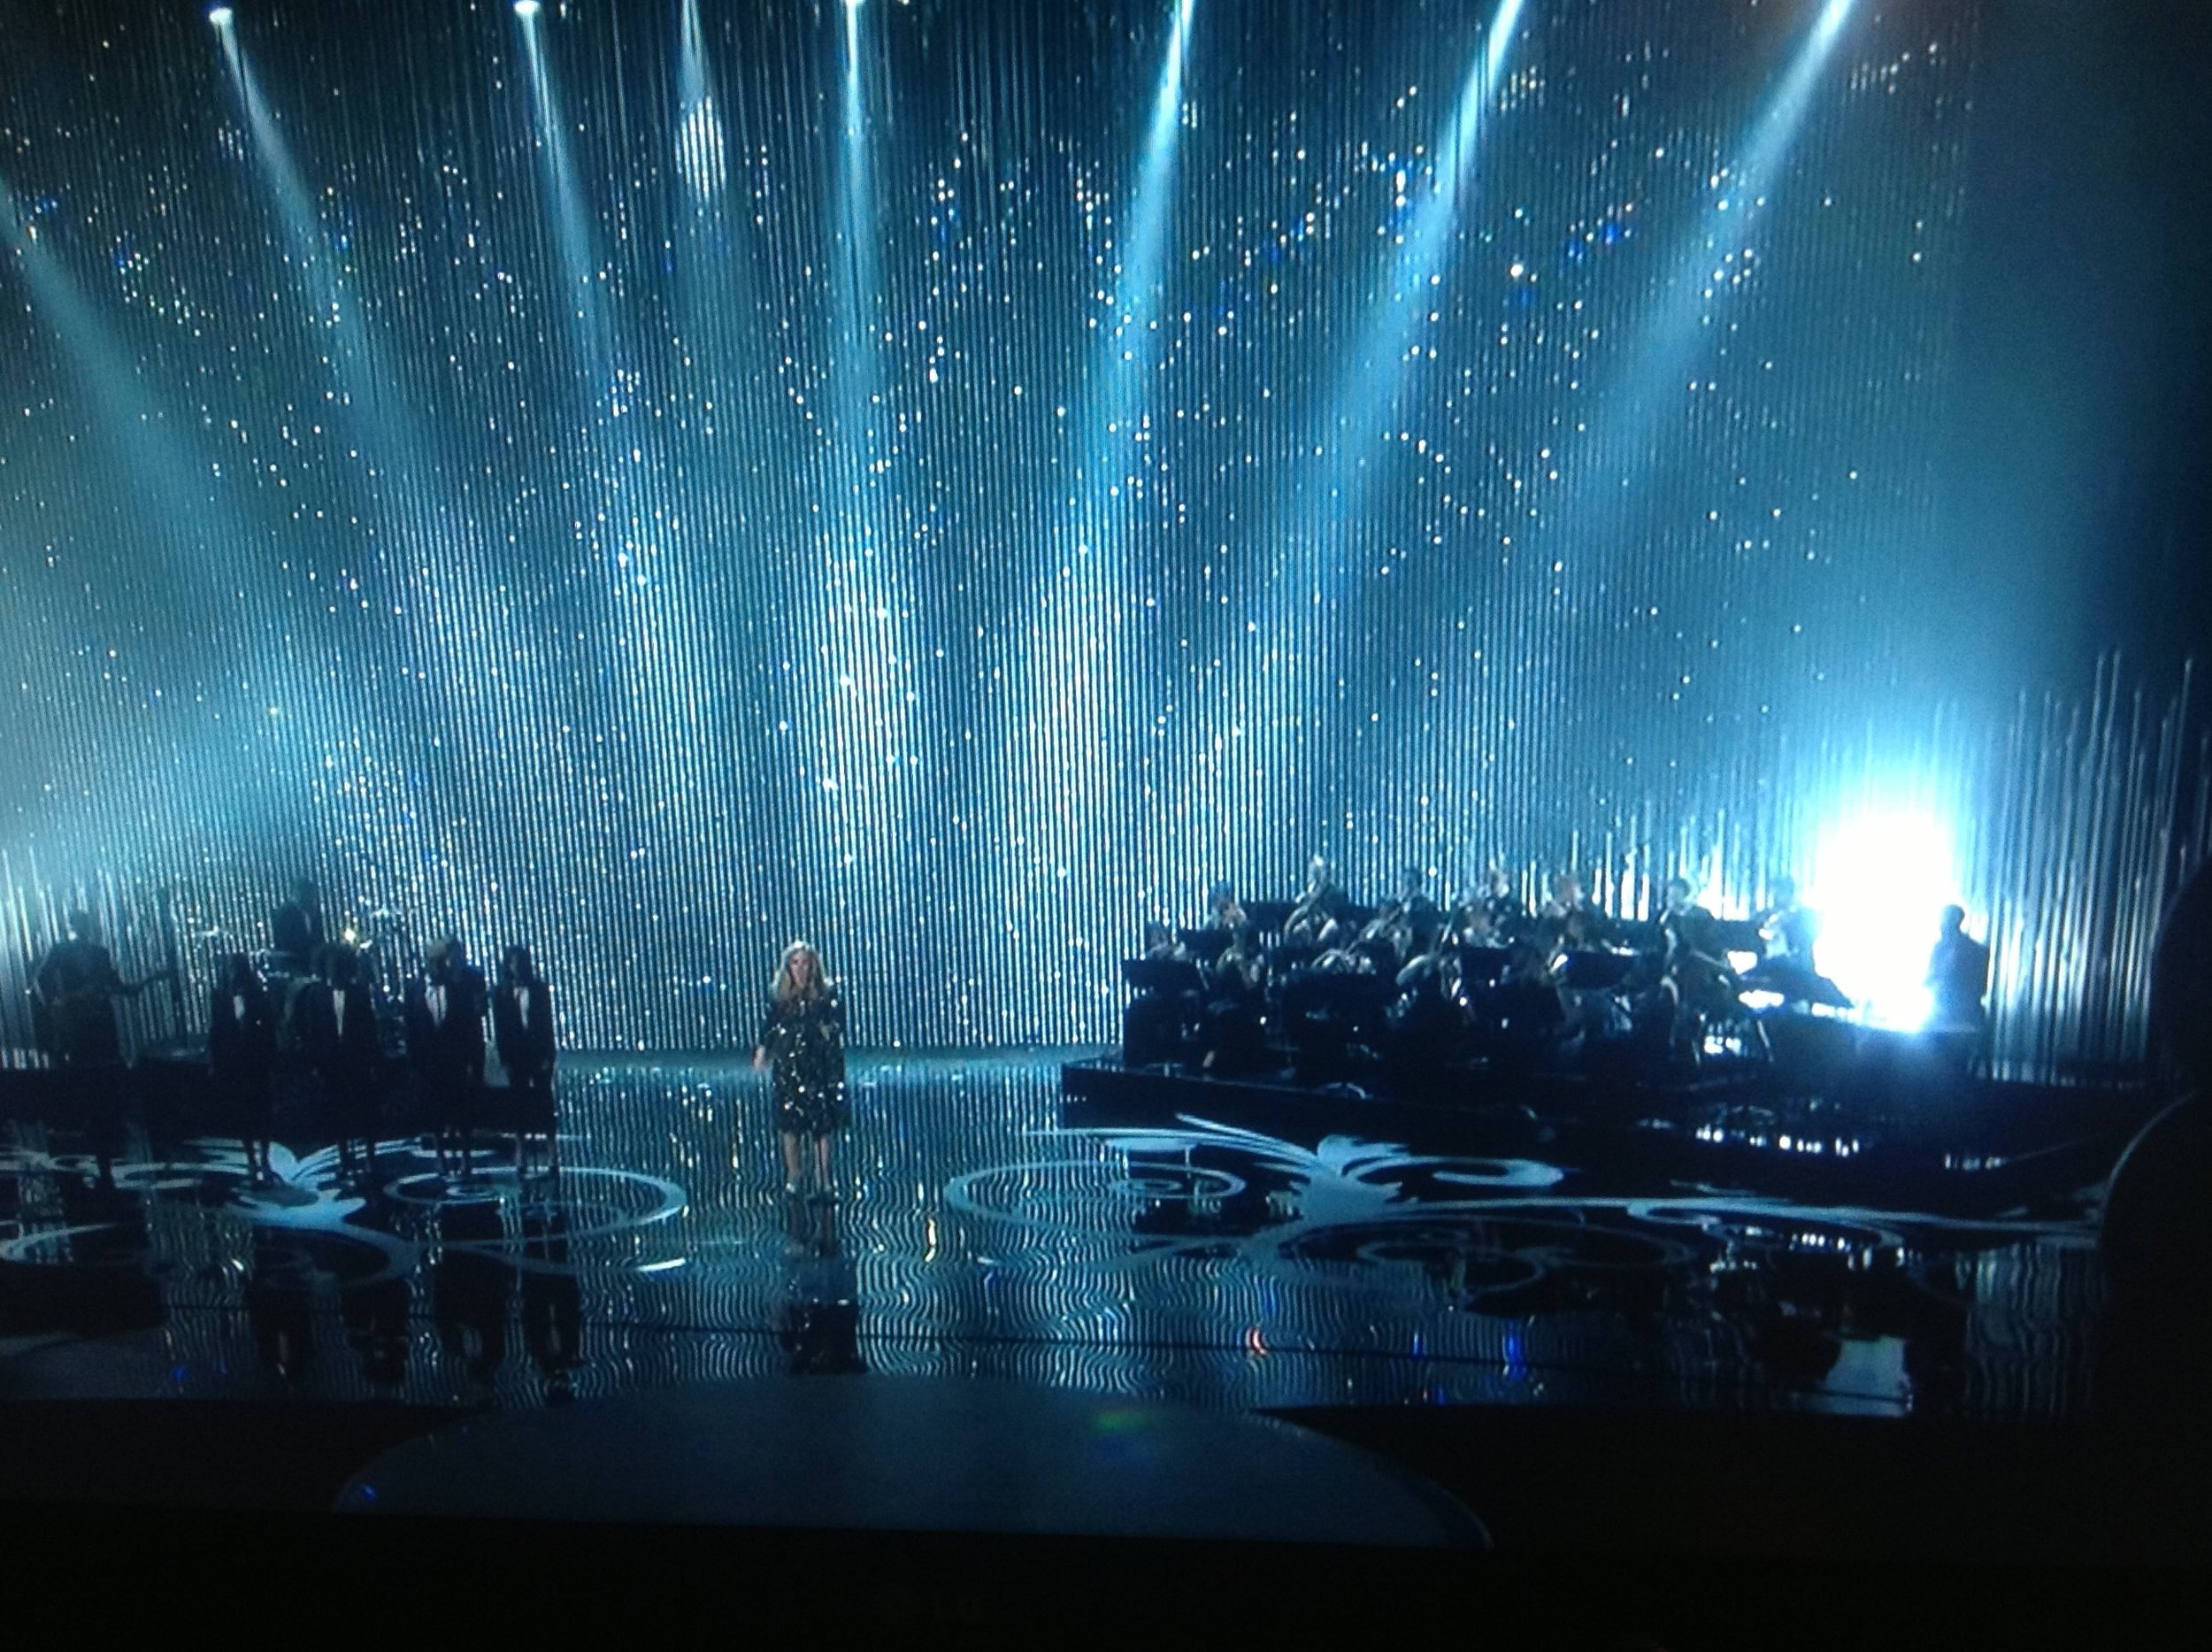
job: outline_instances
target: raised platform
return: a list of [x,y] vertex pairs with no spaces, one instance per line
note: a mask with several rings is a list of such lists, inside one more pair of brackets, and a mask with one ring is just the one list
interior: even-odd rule
[[2060,1083],[1971,1078],[1896,1064],[1820,1094],[1752,1067],[1697,1081],[1638,1085],[1557,1075],[1471,1087],[1455,1102],[1415,1100],[1365,1094],[1353,1087],[1305,1088],[1281,1076],[1219,1080],[1167,1064],[1133,1069],[1110,1055],[1066,1064],[1061,1079],[1071,1126],[1159,1126],[1196,1117],[1313,1144],[1330,1137],[1393,1141],[1432,1152],[1538,1156],[1647,1185],[1654,1181],[1730,1187],[1794,1200],[1983,1216],[2065,1207],[2105,1180],[2126,1144],[2162,1103],[2147,1082]]

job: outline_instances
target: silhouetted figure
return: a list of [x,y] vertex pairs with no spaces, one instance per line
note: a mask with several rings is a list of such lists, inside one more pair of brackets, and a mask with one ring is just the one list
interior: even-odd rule
[[272,932],[276,964],[287,974],[302,977],[316,972],[320,968],[322,949],[326,940],[319,888],[311,880],[302,879],[295,886],[290,899],[275,910],[272,918]]
[[1978,1056],[1986,1027],[1985,1002],[1989,988],[1990,955],[1987,947],[1963,932],[1964,909],[1955,904],[1944,908],[1938,940],[1931,956],[1926,981],[1933,1000],[1928,1026],[1948,1057],[1961,1066],[1970,1066]]
[[515,1168],[519,1176],[526,1172],[530,1143],[542,1141],[549,1170],[558,1171],[558,1152],[554,1088],[556,1054],[549,987],[536,970],[528,948],[512,945],[506,951],[492,1009],[497,1055],[507,1079],[507,1103],[515,1135]]
[[1605,933],[1601,917],[1594,909],[1585,904],[1568,910],[1561,924],[1560,948],[1563,952],[1600,950],[1605,944]]
[[2098,1249],[2107,1279],[2094,1397],[2103,1420],[2135,1424],[2154,1434],[2189,1490],[2170,1505],[2192,1510],[2191,1531],[2204,1533],[2203,1503],[2196,1490],[2212,1457],[2212,1421],[2204,1402],[2204,1373],[2212,1362],[2212,867],[2200,865],[2166,916],[2154,957],[2151,1016],[2168,1058],[2176,1099],[2145,1126],[2116,1164],[2105,1201]]
[[299,1042],[320,1089],[330,1127],[340,1147],[342,1172],[373,1172],[376,1143],[380,1134],[384,1063],[373,1000],[369,987],[360,980],[357,957],[349,947],[328,949],[324,962],[324,980],[309,984],[294,1001]]
[[220,981],[211,994],[209,1049],[211,1080],[222,1118],[241,1141],[250,1179],[259,1181],[271,1174],[279,1021],[272,998],[248,954],[234,953],[227,961]]
[[102,1182],[111,1181],[132,1078],[124,1062],[117,1013],[119,999],[134,998],[167,975],[162,973],[132,984],[122,980],[89,912],[79,911],[68,919],[69,936],[51,948],[34,976],[34,995],[52,1060],[65,1073],[72,1111],[89,1133]]
[[480,1109],[487,1053],[485,1026],[487,995],[481,972],[468,962],[461,941],[450,937],[434,950],[426,970],[410,987],[406,1008],[407,1052],[431,1118],[441,1175],[471,1174],[474,1125]]
[[1223,879],[1210,885],[1206,896],[1207,918],[1204,926],[1210,929],[1233,929],[1242,918],[1241,908],[1231,882]]
[[761,1023],[753,1058],[755,1068],[772,1065],[772,1087],[776,1127],[781,1146],[787,1197],[798,1197],[806,1142],[812,1141],[816,1200],[831,1199],[832,1140],[847,1122],[844,1010],[838,987],[826,976],[818,949],[806,941],[795,941],[784,949],[772,982],[771,1002]]
[[1526,941],[1515,943],[1505,974],[1484,998],[1484,1009],[1490,1022],[1489,1051],[1494,1064],[1508,1076],[1524,1076],[1547,1064],[1555,1056],[1567,1023],[1564,1003],[1551,973],[1548,950]]

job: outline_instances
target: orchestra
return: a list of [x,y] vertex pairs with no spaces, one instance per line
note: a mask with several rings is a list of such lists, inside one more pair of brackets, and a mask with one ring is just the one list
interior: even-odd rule
[[[1478,887],[1440,900],[1419,867],[1402,870],[1386,900],[1364,909],[1344,895],[1330,861],[1317,854],[1294,902],[1240,901],[1226,880],[1209,887],[1205,926],[1179,934],[1157,918],[1146,925],[1141,957],[1124,969],[1134,994],[1125,1012],[1125,1064],[1225,1076],[1284,1072],[1308,1086],[1371,1082],[1401,1094],[1420,1094],[1475,1068],[1525,1077],[1541,1072],[1691,1073],[1719,1057],[1770,1060],[1763,1017],[1769,1004],[1789,1013],[1850,1003],[1813,965],[1817,923],[1788,877],[1773,880],[1770,903],[1741,921],[1717,918],[1686,877],[1666,880],[1656,911],[1643,922],[1606,911],[1590,899],[1579,873],[1562,869],[1532,905],[1501,866],[1488,866]],[[1973,972],[1947,960],[1962,949],[1947,940],[1950,951],[1933,973],[1947,983]],[[1970,997],[1975,982],[1947,993],[1950,1001]]]

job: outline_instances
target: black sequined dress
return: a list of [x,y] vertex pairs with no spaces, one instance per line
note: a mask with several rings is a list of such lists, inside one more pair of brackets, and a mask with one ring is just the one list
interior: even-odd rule
[[841,999],[833,987],[818,995],[772,1003],[763,1020],[757,1045],[770,1056],[777,1130],[784,1133],[821,1137],[842,1128],[847,1122],[844,1024]]

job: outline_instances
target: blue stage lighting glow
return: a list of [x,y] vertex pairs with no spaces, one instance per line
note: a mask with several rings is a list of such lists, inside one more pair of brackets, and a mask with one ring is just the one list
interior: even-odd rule
[[207,20],[218,29],[228,29],[234,22],[234,12],[232,8],[227,6],[218,6],[211,9],[207,14]]
[[515,0],[514,10],[516,15],[526,21],[534,20],[541,10],[540,0]]
[[1814,839],[1804,898],[1822,917],[1816,955],[1820,968],[1852,998],[1870,1025],[1916,1031],[1926,1022],[1932,1003],[1925,977],[1936,936],[1936,915],[1959,896],[1955,834],[1938,807],[1925,803],[1877,803],[1855,805],[1819,828]]
[[[0,81],[0,1048],[25,1042],[20,961],[79,895],[96,902],[140,973],[159,890],[174,891],[196,984],[219,948],[262,946],[270,905],[302,871],[384,960],[455,930],[480,955],[526,937],[557,975],[574,1042],[666,1049],[744,1041],[776,949],[803,933],[848,976],[857,1041],[946,1046],[1110,1038],[1120,957],[1147,908],[1190,919],[1212,879],[1284,893],[1318,849],[1365,895],[1412,860],[1462,883],[1498,857],[1524,887],[1571,862],[1612,910],[1635,914],[1683,867],[1732,915],[1788,872],[1824,907],[1839,972],[1901,1018],[1943,899],[1987,916],[2005,1039],[2140,1047],[2139,994],[2091,959],[2142,955],[2181,847],[2165,816],[2194,726],[2104,680],[2093,707],[1938,713],[1957,642],[1929,617],[1952,572],[1931,555],[1977,35],[1967,9],[1664,0],[1626,5],[1343,0],[963,0],[956,5],[562,7],[557,33],[525,1],[514,38],[480,9],[399,29],[376,7],[290,5],[279,29],[221,28],[225,69],[183,51],[163,8],[107,7],[97,53]],[[1873,840],[1945,868],[1893,880],[1891,962],[1854,932]]]

